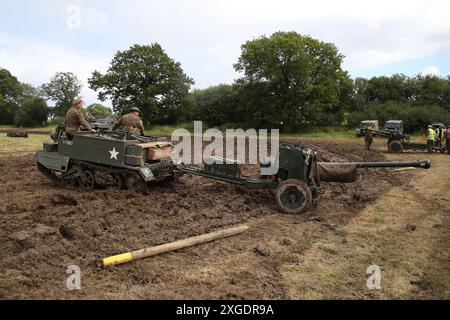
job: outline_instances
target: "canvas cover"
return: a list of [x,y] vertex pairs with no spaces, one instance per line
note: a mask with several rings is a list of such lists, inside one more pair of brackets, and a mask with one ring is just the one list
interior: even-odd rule
[[172,147],[173,146],[170,142],[156,141],[158,142],[153,142],[138,144],[144,149],[148,149],[147,159],[151,161],[159,160],[162,159],[169,158],[171,157]]
[[356,164],[348,163],[319,162],[318,163],[318,169],[319,173],[320,181],[327,182],[340,182],[344,183],[349,182],[355,182],[357,175],[357,168]]

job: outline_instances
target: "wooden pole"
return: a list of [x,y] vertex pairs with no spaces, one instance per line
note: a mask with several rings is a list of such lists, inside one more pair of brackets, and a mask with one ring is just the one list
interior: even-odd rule
[[407,171],[416,170],[416,168],[414,167],[404,167],[406,168],[402,168],[394,169],[395,172]]
[[101,262],[103,267],[121,264],[143,258],[152,256],[196,245],[213,241],[218,239],[232,236],[243,233],[245,231],[250,227],[247,226],[239,226],[222,230],[189,238],[169,243],[134,251],[104,258]]

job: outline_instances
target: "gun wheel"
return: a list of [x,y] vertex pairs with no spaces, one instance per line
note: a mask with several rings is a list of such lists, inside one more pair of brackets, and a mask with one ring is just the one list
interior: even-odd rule
[[299,214],[304,212],[308,210],[312,205],[312,196],[311,191],[307,184],[299,180],[294,179],[290,179],[281,183],[277,188],[275,196],[277,204],[281,211],[286,213],[295,214]]
[[389,141],[388,148],[389,153],[401,153],[403,150],[403,146],[401,142],[402,141],[395,140],[390,142]]

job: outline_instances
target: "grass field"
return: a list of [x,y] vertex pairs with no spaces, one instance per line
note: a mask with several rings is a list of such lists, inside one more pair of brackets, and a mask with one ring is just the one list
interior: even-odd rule
[[42,148],[43,142],[51,139],[47,135],[35,134],[29,134],[29,138],[11,138],[6,136],[6,133],[0,133],[0,156],[7,154],[15,153],[19,154],[24,153],[34,152]]
[[[280,135],[283,138],[353,138],[357,139],[355,133],[355,129],[345,129],[333,127],[328,128],[321,128],[306,132],[296,133],[284,133]],[[171,136],[174,130],[183,128],[193,133],[193,123],[183,123],[178,125],[160,125],[148,126],[145,131],[146,135]],[[27,128],[26,130],[31,133],[35,132],[40,134],[52,132],[56,126],[54,125],[49,125],[49,126],[37,128]],[[426,142],[423,136],[419,133],[415,133],[411,135],[411,141],[420,143],[424,143]],[[11,130],[16,128],[13,126],[0,125],[0,130]],[[376,140],[381,141],[387,139],[381,138],[376,138]],[[222,128],[222,132],[226,130]],[[202,128],[205,130],[208,128]]]

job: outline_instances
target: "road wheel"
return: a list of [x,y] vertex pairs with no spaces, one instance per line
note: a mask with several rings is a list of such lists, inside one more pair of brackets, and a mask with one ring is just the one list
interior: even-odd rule
[[122,175],[120,174],[114,174],[113,177],[113,187],[117,189],[123,189],[124,187],[124,180]]
[[277,188],[275,196],[277,204],[281,211],[287,213],[294,214],[298,214],[302,213],[306,211],[311,207],[312,203],[312,196],[311,191],[307,184],[299,180],[295,179],[290,179],[281,183]]
[[80,187],[87,190],[94,189],[96,184],[95,177],[93,172],[89,170],[84,170],[81,175],[80,183]]
[[127,189],[134,189],[139,188],[142,184],[142,182],[138,176],[131,174],[126,174],[124,178],[124,188]]
[[64,185],[70,188],[75,188],[79,186],[79,179],[77,177],[73,176],[69,177],[63,177],[62,180]]
[[394,140],[390,142],[389,141],[388,148],[388,152],[391,153],[399,153],[403,152],[403,146],[401,142],[402,141]]

